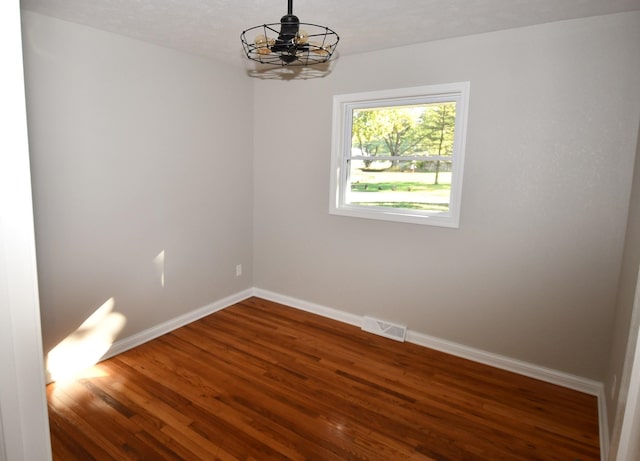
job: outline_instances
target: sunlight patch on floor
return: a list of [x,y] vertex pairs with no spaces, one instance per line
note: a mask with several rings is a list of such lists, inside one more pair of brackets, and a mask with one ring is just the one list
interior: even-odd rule
[[116,337],[122,330],[126,322],[125,316],[113,311],[116,300],[112,297],[101,306],[81,324],[79,328],[53,348],[47,355],[47,371],[52,381],[63,381],[76,378],[81,374],[96,364],[110,348]]

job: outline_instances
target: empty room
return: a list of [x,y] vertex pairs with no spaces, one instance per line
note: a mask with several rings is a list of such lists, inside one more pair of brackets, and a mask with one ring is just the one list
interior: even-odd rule
[[0,277],[2,357],[8,371],[2,381],[0,460],[269,460],[640,460],[640,384],[638,267],[640,263],[640,0],[447,1],[359,2],[289,0],[203,1],[23,0],[0,11],[16,78],[3,89],[16,103],[4,107],[11,156],[3,161]]

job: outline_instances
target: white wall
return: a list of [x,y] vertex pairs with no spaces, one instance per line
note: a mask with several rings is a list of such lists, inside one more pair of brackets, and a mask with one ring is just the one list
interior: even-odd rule
[[[601,380],[606,368],[623,244],[640,107],[640,89],[636,83],[640,70],[640,12],[543,25],[339,58],[331,75],[315,80],[278,82],[267,80],[255,83],[254,217],[255,253],[254,280],[257,287],[357,314],[369,314],[406,324],[412,330],[580,376]],[[333,216],[328,215],[332,98],[334,94],[470,80],[471,86],[469,125],[460,229],[447,229]]]
[[[113,296],[115,311],[126,316],[126,326],[117,338],[129,336],[252,286],[252,123],[253,87],[241,70],[113,34],[24,11],[23,18],[27,106],[32,164],[37,249],[45,353],[76,328],[96,309]],[[243,263],[243,277],[235,278],[235,264]],[[156,262],[156,257],[164,250],[164,267]]]

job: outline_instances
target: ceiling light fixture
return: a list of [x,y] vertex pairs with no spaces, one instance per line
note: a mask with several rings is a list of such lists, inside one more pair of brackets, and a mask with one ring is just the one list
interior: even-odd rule
[[300,22],[297,16],[292,14],[292,0],[288,0],[288,14],[282,17],[279,23],[264,24],[247,29],[241,33],[241,39],[247,58],[260,63],[284,66],[304,66],[324,63],[330,60],[335,50],[339,40],[337,33],[325,26]]

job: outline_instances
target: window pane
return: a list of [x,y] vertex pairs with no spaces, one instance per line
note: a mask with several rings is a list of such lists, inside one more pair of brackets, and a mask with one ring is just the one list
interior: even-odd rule
[[456,102],[438,102],[440,103],[419,104],[353,109],[352,114],[352,150],[351,155],[368,157],[373,158],[381,156],[452,156],[455,130],[456,108]]
[[352,160],[348,162],[349,186],[346,196],[346,204],[355,205],[384,207],[400,209],[422,210],[434,212],[449,212],[451,186],[451,161],[407,161],[401,160],[378,162],[380,161],[365,162],[361,160]]

